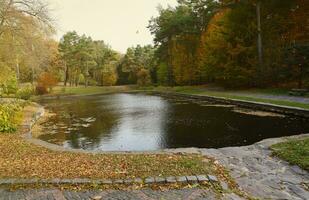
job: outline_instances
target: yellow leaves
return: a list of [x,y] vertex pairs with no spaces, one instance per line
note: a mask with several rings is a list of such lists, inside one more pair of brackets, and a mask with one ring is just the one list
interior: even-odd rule
[[117,155],[99,154],[84,154],[60,152],[54,152],[38,146],[32,145],[24,141],[16,135],[11,135],[5,134],[0,136],[0,178],[39,178],[43,179],[60,178],[79,178],[108,179],[129,178],[155,176],[176,176],[196,174],[207,174],[213,172],[212,165],[206,165],[203,161],[203,157],[196,155],[143,155],[121,154]]

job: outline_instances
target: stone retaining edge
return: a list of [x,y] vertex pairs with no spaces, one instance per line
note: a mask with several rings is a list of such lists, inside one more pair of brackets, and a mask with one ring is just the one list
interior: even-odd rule
[[0,179],[0,186],[24,185],[42,184],[57,185],[69,184],[76,185],[84,185],[88,184],[103,185],[112,185],[119,184],[123,185],[140,184],[146,184],[150,185],[155,184],[168,184],[179,183],[183,184],[196,183],[206,183],[206,182],[214,184],[219,183],[217,177],[213,175],[199,175],[193,176],[179,176],[157,177],[148,177],[144,179],[140,178],[128,179],[83,179],[79,178],[73,179],[35,179],[37,178],[31,179]]

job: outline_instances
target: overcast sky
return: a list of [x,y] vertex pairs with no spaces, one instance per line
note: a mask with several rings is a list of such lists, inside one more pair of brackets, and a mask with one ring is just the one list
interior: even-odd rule
[[176,6],[176,0],[50,0],[53,15],[56,19],[58,32],[57,37],[58,40],[65,32],[74,30],[81,34],[86,34],[96,40],[102,40],[111,45],[113,49],[125,53],[127,48],[139,44],[143,45],[152,44],[153,38],[147,28],[148,22],[151,17],[158,16],[157,7],[160,3],[165,8],[167,5]]

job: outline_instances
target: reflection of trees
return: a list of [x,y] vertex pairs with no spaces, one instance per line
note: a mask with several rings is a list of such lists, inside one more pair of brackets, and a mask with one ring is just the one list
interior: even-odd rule
[[[86,123],[81,121],[75,122],[81,118],[85,118],[92,117],[96,118],[96,121],[91,123],[91,126],[87,128],[79,127],[77,131],[73,131],[72,130],[70,134],[66,134],[62,131],[54,136],[58,139],[63,139],[69,141],[72,148],[83,148],[87,146],[87,148],[92,148],[96,146],[101,142],[102,136],[107,137],[111,134],[111,130],[117,121],[119,115],[115,109],[111,109],[111,101],[95,101],[101,98],[98,96],[93,97],[81,97],[77,99],[66,99],[46,101],[47,105],[51,107],[53,111],[58,114],[57,119],[54,121],[58,123],[63,123],[70,127],[75,123]],[[85,140],[81,140],[81,138],[85,138]],[[85,143],[89,142],[89,144]]]
[[202,107],[195,104],[189,104],[185,105],[171,105],[168,114],[164,129],[165,131],[165,140],[167,147],[173,148],[176,147],[192,147],[217,148],[231,146],[249,145],[267,138],[287,136],[295,134],[300,134],[309,130],[309,125],[308,121],[297,118],[292,118],[288,117],[283,118],[279,117],[262,117],[237,113],[233,112],[231,108],[217,107]]

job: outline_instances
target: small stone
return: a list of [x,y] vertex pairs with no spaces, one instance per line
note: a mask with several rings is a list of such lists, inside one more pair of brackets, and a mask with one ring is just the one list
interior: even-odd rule
[[212,182],[218,182],[218,181],[217,177],[212,175],[208,175],[209,180]]
[[155,179],[153,177],[149,177],[145,179],[145,183],[148,184],[150,184],[155,183]]
[[166,181],[166,179],[161,177],[155,177],[156,184],[157,183],[165,183]]
[[188,181],[188,182],[193,183],[199,182],[198,181],[198,180],[196,176],[186,176],[186,177]]
[[142,184],[143,182],[144,181],[140,178],[135,178],[134,181],[134,183]]
[[177,182],[184,183],[188,182],[187,181],[186,177],[184,176],[179,176],[181,177],[176,177]]
[[174,177],[167,177],[166,179],[167,183],[176,183],[176,178]]
[[208,181],[210,180],[206,177],[208,176],[203,175],[199,175],[197,176],[196,176],[199,182],[203,182]]

